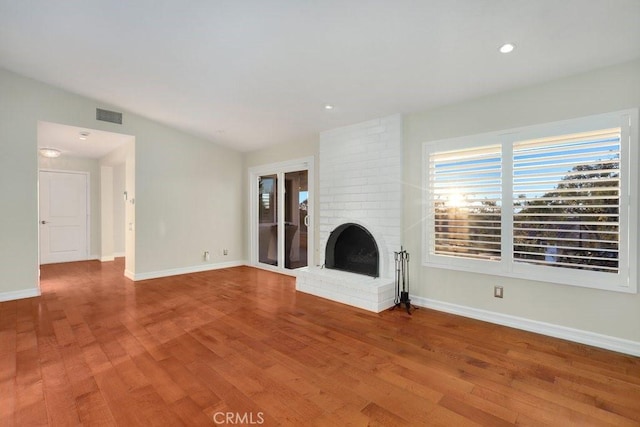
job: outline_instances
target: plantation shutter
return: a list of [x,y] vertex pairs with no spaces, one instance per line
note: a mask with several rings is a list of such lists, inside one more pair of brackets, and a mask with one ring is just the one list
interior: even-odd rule
[[491,260],[501,260],[502,161],[500,145],[487,146],[456,151],[429,153],[429,206],[432,234],[429,251],[433,254]]
[[620,224],[620,180],[621,128],[614,128],[591,132],[567,135],[550,138],[515,142],[513,148],[513,261],[543,265],[606,272],[617,273],[619,268]]

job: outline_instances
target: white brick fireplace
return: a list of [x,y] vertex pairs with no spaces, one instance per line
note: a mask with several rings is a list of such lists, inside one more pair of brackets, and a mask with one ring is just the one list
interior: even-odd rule
[[[319,160],[319,203],[320,261],[318,266],[305,268],[299,271],[296,283],[297,290],[376,312],[392,307],[395,294],[395,269],[394,252],[400,251],[401,239],[402,173],[402,118],[399,114],[320,133]],[[366,228],[376,241],[379,252],[379,277],[375,278],[359,274],[323,268],[326,244],[332,231],[346,223],[354,223]]]

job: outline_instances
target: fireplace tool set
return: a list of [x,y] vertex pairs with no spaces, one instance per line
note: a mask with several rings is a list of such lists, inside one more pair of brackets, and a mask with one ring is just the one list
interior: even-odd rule
[[392,310],[397,307],[401,307],[404,305],[408,314],[411,314],[411,309],[416,307],[411,305],[411,301],[409,297],[409,274],[408,265],[410,258],[408,252],[401,247],[401,252],[394,252],[396,272],[396,295],[394,301],[395,305],[391,308]]

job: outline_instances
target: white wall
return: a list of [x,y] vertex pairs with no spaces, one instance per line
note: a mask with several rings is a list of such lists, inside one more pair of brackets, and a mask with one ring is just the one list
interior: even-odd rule
[[[239,152],[219,147],[207,141],[186,137],[178,132],[167,129],[153,129],[146,138],[136,137],[136,180],[135,184],[136,246],[136,277],[146,277],[166,270],[203,267],[207,265],[233,262],[241,264],[244,260],[242,236],[243,218],[242,203],[244,198],[242,156]],[[206,263],[203,258],[203,251],[210,251],[211,261]],[[222,254],[223,249],[228,249],[228,256]]]
[[[38,279],[37,173],[38,169],[37,140],[37,124],[39,120],[135,136],[135,153],[131,153],[127,171],[135,169],[135,175],[127,178],[127,186],[136,198],[134,231],[129,233],[135,240],[136,254],[127,255],[127,269],[137,276],[194,268],[214,268],[218,262],[243,261],[242,220],[243,169],[241,154],[159,124],[131,113],[124,112],[123,126],[94,120],[96,107],[116,110],[120,109],[0,69],[0,193],[1,207],[0,238],[0,300],[36,295]],[[212,251],[212,262],[207,264],[199,256],[208,246]],[[226,259],[212,250],[223,245],[231,251]]]
[[[421,236],[423,231],[421,181],[422,173],[421,148],[423,142],[561,120],[640,106],[640,60],[629,63],[477,99],[445,107],[407,115],[405,119],[404,176],[404,243],[413,256],[411,265],[412,293],[426,299],[511,316],[519,317],[631,341],[640,345],[640,295],[619,293],[539,282],[524,279],[515,279],[421,267]],[[504,299],[493,298],[493,285],[504,285]]]
[[252,167],[268,164],[303,158],[313,156],[317,157],[318,153],[318,145],[319,137],[309,139],[303,139],[289,142],[285,142],[269,147],[244,153],[244,165],[246,170]]
[[113,166],[100,165],[100,186],[101,240],[101,252],[100,261],[114,261],[114,220],[113,215],[114,211],[113,204],[113,187],[114,183],[113,178]]
[[114,254],[117,256],[124,256],[125,250],[125,203],[123,195],[125,191],[125,172],[126,168],[124,163],[113,167],[113,218],[114,238],[113,236]]

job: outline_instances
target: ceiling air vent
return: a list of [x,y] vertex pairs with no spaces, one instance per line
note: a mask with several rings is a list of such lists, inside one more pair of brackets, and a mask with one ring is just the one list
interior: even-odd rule
[[122,124],[122,113],[96,108],[96,118],[97,120],[109,122],[118,124]]

